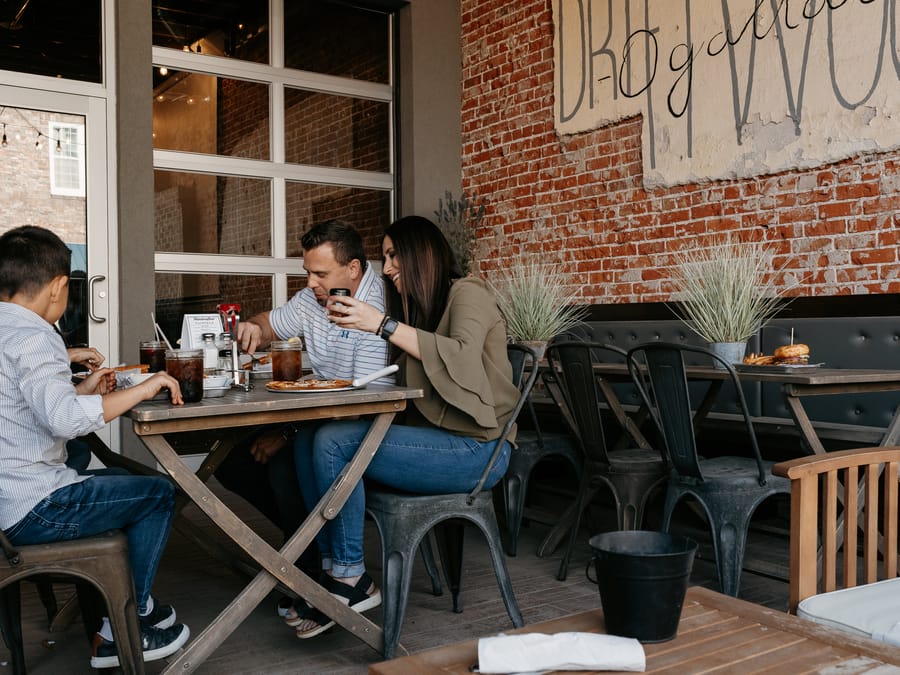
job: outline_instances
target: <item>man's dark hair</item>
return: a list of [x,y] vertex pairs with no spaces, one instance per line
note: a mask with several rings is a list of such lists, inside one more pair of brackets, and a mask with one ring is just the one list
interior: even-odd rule
[[342,265],[347,265],[354,259],[359,259],[364,271],[366,264],[366,255],[362,238],[356,229],[346,221],[334,219],[316,224],[301,237],[301,246],[305,252],[325,244],[331,244],[336,261]]
[[71,251],[59,237],[48,229],[34,226],[21,226],[8,231],[0,237],[0,300],[7,301],[19,293],[32,297],[58,276],[68,276],[70,272]]

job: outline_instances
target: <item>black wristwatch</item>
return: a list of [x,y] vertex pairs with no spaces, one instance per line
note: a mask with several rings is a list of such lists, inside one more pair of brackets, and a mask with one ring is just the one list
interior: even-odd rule
[[396,330],[399,324],[397,320],[387,317],[384,321],[381,329],[379,334],[381,338],[385,340],[389,340]]

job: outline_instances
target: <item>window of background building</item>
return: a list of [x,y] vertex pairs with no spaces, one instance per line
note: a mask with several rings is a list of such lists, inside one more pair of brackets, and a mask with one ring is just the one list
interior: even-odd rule
[[50,167],[51,195],[85,197],[84,125],[65,124],[54,122],[49,122],[48,146],[50,161]]
[[156,224],[157,316],[167,333],[179,334],[181,314],[213,311],[218,302],[241,302],[243,317],[282,303],[303,284],[300,236],[316,222],[329,218],[344,218],[362,230],[371,259],[379,260],[381,231],[393,218],[395,199],[393,55],[393,16],[383,0],[368,9],[341,3],[238,0],[217,3],[153,1],[155,220]]

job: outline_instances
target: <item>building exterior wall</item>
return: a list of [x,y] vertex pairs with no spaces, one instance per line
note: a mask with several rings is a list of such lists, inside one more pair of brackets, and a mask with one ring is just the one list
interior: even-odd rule
[[786,263],[790,272],[783,283],[797,279],[801,283],[792,293],[803,296],[900,293],[900,264],[897,254],[900,200],[900,152],[863,152],[843,161],[742,179],[707,180],[665,188],[645,186],[642,165],[641,115],[577,134],[559,135],[554,126],[553,20],[550,0],[523,0],[515,4],[498,0],[462,0],[462,179],[464,191],[488,198],[488,208],[478,232],[475,254],[480,272],[487,277],[531,254],[562,265],[582,302],[602,304],[672,301],[670,278],[674,253],[684,247],[705,245],[727,236],[768,242],[776,253],[775,266]]

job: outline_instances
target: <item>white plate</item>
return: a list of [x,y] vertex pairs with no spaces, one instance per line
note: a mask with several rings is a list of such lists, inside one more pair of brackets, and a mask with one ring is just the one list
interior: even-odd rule
[[277,388],[272,386],[272,382],[271,384],[266,384],[266,389],[271,392],[276,393],[322,393],[346,391],[358,388],[352,384],[347,386],[331,388],[305,388],[287,389]]
[[330,393],[347,391],[359,389],[360,388],[351,386],[329,389],[305,389],[287,390],[271,388],[267,383],[266,387],[267,391],[274,393],[285,393],[289,394],[306,393]]

